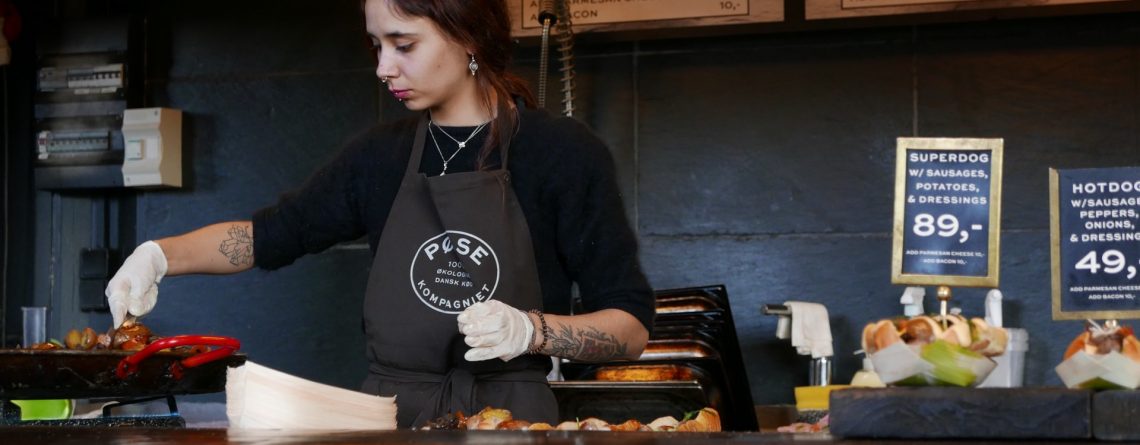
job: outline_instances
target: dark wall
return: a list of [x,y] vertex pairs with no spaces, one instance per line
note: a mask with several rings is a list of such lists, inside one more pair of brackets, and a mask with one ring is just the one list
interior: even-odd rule
[[[22,311],[19,307],[33,305],[32,281],[26,278],[33,276],[33,265],[30,257],[35,229],[33,179],[29,166],[33,155],[33,135],[30,114],[21,104],[30,104],[35,80],[33,65],[35,22],[24,21],[22,32],[9,42],[12,56],[11,63],[0,68],[4,100],[3,123],[5,145],[0,180],[3,195],[4,221],[0,235],[0,254],[0,270],[0,325],[0,347],[19,345],[22,333]],[[22,11],[29,10],[30,1],[18,0],[12,3]]]
[[[218,221],[248,219],[254,210],[273,203],[279,194],[298,185],[319,165],[333,157],[342,141],[378,120],[379,95],[356,2],[332,2],[313,9],[311,2],[163,2],[153,4],[154,33],[168,32],[162,38],[166,47],[149,48],[166,66],[151,66],[150,91],[154,105],[184,110],[184,148],[189,176],[187,186],[180,191],[147,193],[139,199],[140,239],[152,239],[176,234]],[[239,337],[252,360],[306,377],[356,389],[366,373],[360,324],[360,306],[370,258],[367,248],[338,248],[301,260],[280,272],[252,271],[241,275],[173,277],[162,282],[159,305],[147,321],[160,332],[214,332]]]
[[[1027,386],[1060,384],[1052,369],[1080,323],[1050,321],[1047,167],[1140,165],[1140,14],[1124,14],[963,24],[578,45],[578,116],[603,136],[616,158],[626,204],[640,237],[644,267],[656,289],[722,283],[727,285],[756,404],[792,402],[792,386],[807,383],[807,361],[774,336],[776,319],[760,315],[760,305],[794,299],[826,303],[831,311],[839,380],[848,380],[857,367],[858,334],[867,320],[898,314],[901,287],[889,283],[895,140],[898,136],[1005,137],[1005,170],[1001,268],[1007,325],[1027,328],[1031,334],[1025,379]],[[149,2],[152,25],[148,105],[183,109],[187,184],[182,190],[147,192],[138,197],[139,240],[175,235],[218,220],[243,219],[299,183],[349,136],[374,122],[406,115],[376,82],[356,3],[266,2]],[[162,282],[159,305],[146,321],[159,333],[209,332],[240,337],[251,360],[324,382],[354,389],[365,374],[358,309],[371,258],[363,243],[348,243],[276,272],[255,271],[235,276],[170,277]],[[962,289],[954,300],[969,314],[981,314],[983,291]],[[535,80],[538,48],[519,49],[519,72]],[[554,86],[549,109],[559,108]]]
[[[835,378],[845,383],[859,366],[859,333],[868,320],[899,314],[901,287],[890,284],[895,139],[900,136],[1005,138],[1002,222],[1001,289],[1005,295],[1006,326],[1028,328],[1030,337],[1025,374],[1025,385],[1060,385],[1052,369],[1081,323],[1051,321],[1047,169],[1140,164],[1140,53],[1140,15],[1114,15],[930,26],[633,43],[581,49],[578,66],[581,116],[605,137],[619,160],[626,196],[641,238],[644,268],[657,289],[723,282],[728,287],[755,400],[759,404],[792,402],[792,386],[807,384],[807,359],[794,354],[788,343],[774,338],[776,319],[759,314],[761,305],[792,300],[820,301],[829,307],[837,357]],[[982,315],[984,289],[957,289],[955,301],[967,314]],[[938,310],[930,287],[926,308]]]

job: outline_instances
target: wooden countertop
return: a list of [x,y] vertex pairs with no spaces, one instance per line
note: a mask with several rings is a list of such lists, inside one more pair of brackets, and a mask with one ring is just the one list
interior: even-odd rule
[[[590,432],[554,431],[529,432],[519,431],[365,431],[341,432],[273,430],[269,431],[230,431],[223,429],[192,429],[33,427],[0,427],[0,437],[4,444],[71,445],[88,445],[105,443],[158,445],[167,444],[297,444],[312,443],[345,444],[387,443],[505,445],[527,444],[607,445],[670,444],[747,444],[815,443],[828,444],[873,444],[885,442],[880,440],[847,440],[824,434],[713,433]],[[1009,444],[1001,441],[919,441],[924,444],[960,445],[964,443],[977,444]],[[1018,443],[1049,443],[1066,444],[1095,443],[1090,441],[1026,441]]]

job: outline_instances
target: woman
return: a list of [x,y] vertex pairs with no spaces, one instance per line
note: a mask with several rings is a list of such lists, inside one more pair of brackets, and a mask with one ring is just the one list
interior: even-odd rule
[[[412,427],[451,412],[473,413],[488,405],[512,410],[518,418],[549,422],[559,421],[555,400],[545,380],[551,356],[590,361],[637,358],[645,347],[652,324],[654,300],[636,260],[636,241],[625,219],[611,158],[604,145],[577,122],[524,108],[533,101],[523,82],[506,71],[510,53],[510,24],[504,0],[366,0],[362,8],[378,61],[376,74],[395,97],[420,117],[376,127],[352,141],[338,157],[274,205],[256,212],[250,221],[219,223],[179,236],[143,243],[125,262],[106,290],[117,327],[128,313],[141,316],[154,306],[161,277],[190,273],[232,273],[256,267],[276,270],[300,257],[367,234],[374,256],[362,309],[370,370],[362,390],[373,394],[397,395],[399,426]],[[577,282],[586,314],[570,315],[570,284]]]

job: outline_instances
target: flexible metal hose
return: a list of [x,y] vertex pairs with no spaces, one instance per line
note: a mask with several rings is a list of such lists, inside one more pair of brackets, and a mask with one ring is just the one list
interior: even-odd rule
[[539,108],[545,108],[546,98],[546,93],[548,73],[549,45],[550,20],[543,20],[542,35],[542,39],[540,53],[538,80],[538,87],[537,98]]
[[569,117],[573,117],[575,88],[574,80],[575,76],[573,52],[573,34],[571,18],[568,2],[564,0],[557,1],[559,19],[557,23],[557,39],[559,43],[560,61],[560,70],[562,78],[563,108],[563,114]]
[[545,108],[548,78],[549,42],[550,28],[558,21],[558,15],[555,9],[555,0],[543,0],[540,4],[540,9],[538,15],[539,20],[542,24],[542,29],[539,68],[538,89],[538,104],[540,108]]

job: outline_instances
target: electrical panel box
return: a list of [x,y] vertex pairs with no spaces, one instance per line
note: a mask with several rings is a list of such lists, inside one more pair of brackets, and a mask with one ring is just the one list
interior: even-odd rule
[[181,110],[165,108],[147,108],[145,109],[129,109],[124,112],[122,131],[124,142],[124,159],[122,168],[123,182],[126,187],[182,187],[181,139],[182,115]]
[[124,95],[124,66],[121,54],[111,53],[78,54],[41,57],[37,78],[35,113],[36,121],[36,166],[56,166],[118,164],[121,159],[122,140],[116,129],[120,125],[122,112],[128,107]]
[[102,189],[123,187],[120,169],[124,161],[124,145],[121,131],[123,114],[126,109],[140,107],[142,100],[142,50],[140,24],[138,20],[128,18],[118,19],[107,18],[55,23],[43,26],[37,48],[37,74],[34,94],[35,180],[36,188],[48,190]]

